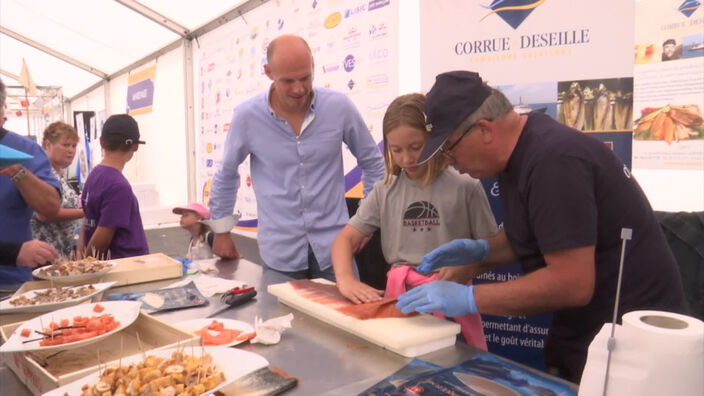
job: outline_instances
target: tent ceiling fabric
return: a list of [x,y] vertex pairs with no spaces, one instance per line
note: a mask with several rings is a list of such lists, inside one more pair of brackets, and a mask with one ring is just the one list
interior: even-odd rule
[[[0,27],[42,45],[105,74],[110,75],[159,50],[178,40],[180,36],[164,26],[113,0],[1,0],[0,5]],[[37,85],[62,86],[65,97],[71,97],[99,81],[100,77],[37,49],[6,34],[0,32],[0,70],[18,75],[24,58]],[[137,0],[140,4],[192,31],[243,3],[243,1],[201,0],[196,2],[191,0]],[[10,80],[7,76],[3,76],[4,81]]]

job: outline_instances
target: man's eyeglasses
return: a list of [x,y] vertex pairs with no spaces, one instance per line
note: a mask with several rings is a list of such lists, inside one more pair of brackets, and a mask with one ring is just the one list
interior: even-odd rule
[[468,127],[457,140],[453,143],[447,148],[441,147],[440,152],[448,159],[452,162],[455,162],[455,158],[452,153],[452,152],[459,143],[477,124],[477,121]]

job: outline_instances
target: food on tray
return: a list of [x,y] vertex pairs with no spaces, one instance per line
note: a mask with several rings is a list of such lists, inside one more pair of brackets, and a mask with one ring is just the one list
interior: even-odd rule
[[64,319],[59,322],[51,322],[48,328],[44,328],[40,333],[45,337],[39,342],[40,346],[54,346],[89,339],[109,332],[120,326],[120,322],[116,321],[112,314],[104,314],[100,316],[85,317],[79,316],[74,317],[71,324],[68,319]]
[[61,287],[51,288],[36,292],[34,297],[29,298],[24,295],[9,301],[10,304],[14,306],[23,306],[55,303],[80,298],[95,292],[96,288],[92,285],[86,285],[88,286],[72,287]]
[[60,277],[96,273],[111,267],[111,263],[107,261],[101,261],[93,257],[87,257],[79,260],[71,261],[57,262],[49,266],[39,269],[39,275],[43,277]]
[[87,384],[82,387],[82,396],[107,395],[199,395],[208,391],[225,381],[225,376],[221,369],[214,363],[211,355],[206,354],[199,358],[180,352],[174,352],[169,359],[149,355],[141,362],[115,368],[107,368],[101,373],[99,382],[91,385]]
[[101,305],[99,304],[95,304],[93,308],[93,311],[97,313],[99,313],[103,312],[105,308]]
[[635,127],[634,131],[635,139],[642,140],[665,140],[669,145],[672,141],[676,141],[691,139],[700,139],[704,138],[704,121],[698,105],[686,105],[682,106],[668,105],[663,107],[658,108],[646,107],[641,112],[641,117],[635,121]]
[[215,320],[212,323],[194,332],[195,334],[200,336],[203,341],[203,345],[207,346],[222,345],[227,344],[235,340],[235,338],[242,332],[238,330],[224,328],[223,323]]
[[27,328],[26,328],[21,331],[20,336],[24,337],[28,337],[31,333],[31,330]]
[[164,297],[156,293],[146,292],[143,297],[143,301],[155,308],[160,308],[164,305],[165,301]]
[[203,341],[203,345],[208,346],[225,345],[231,343],[236,340],[238,341],[242,341],[250,339],[254,337],[256,333],[243,333],[241,330],[225,328],[223,323],[216,320],[213,320],[210,324],[194,332],[194,334],[199,335]]
[[335,285],[329,284],[323,284],[306,279],[302,279],[289,282],[300,296],[329,307],[349,316],[364,320],[369,319],[375,319],[395,317],[403,317],[414,316],[416,313],[405,315],[395,306],[397,299],[384,298],[376,302],[360,304],[354,304],[341,294]]

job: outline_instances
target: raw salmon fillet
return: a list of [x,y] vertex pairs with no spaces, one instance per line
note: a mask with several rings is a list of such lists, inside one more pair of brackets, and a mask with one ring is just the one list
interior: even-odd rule
[[397,317],[406,317],[413,316],[416,314],[405,315],[395,306],[397,299],[385,298],[377,302],[360,304],[355,304],[350,301],[341,294],[335,285],[323,284],[306,279],[302,279],[289,282],[299,295],[317,303],[324,305],[344,314],[361,320]]

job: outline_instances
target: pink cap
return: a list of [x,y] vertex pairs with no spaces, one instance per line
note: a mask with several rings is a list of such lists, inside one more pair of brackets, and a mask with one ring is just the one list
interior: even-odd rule
[[183,214],[184,211],[192,211],[198,214],[204,219],[210,219],[210,212],[208,208],[199,203],[190,203],[185,206],[177,207],[172,210],[173,213],[178,214]]

